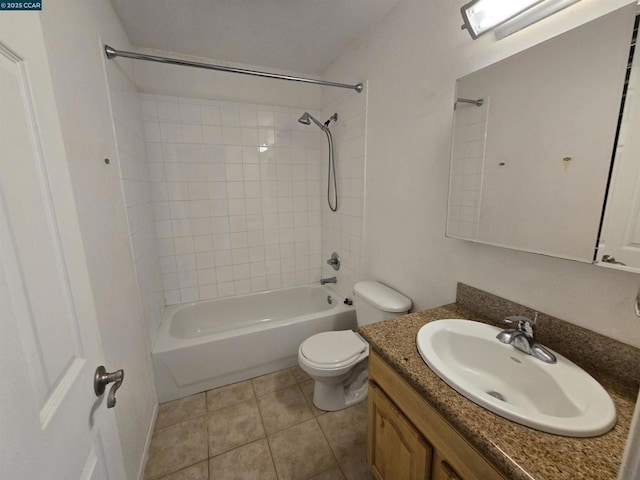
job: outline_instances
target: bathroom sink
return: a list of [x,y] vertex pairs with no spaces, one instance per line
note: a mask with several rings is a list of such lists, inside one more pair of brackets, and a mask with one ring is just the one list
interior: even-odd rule
[[555,352],[557,363],[548,364],[497,340],[496,335],[502,330],[484,323],[458,319],[445,319],[431,322],[422,327],[417,334],[417,346],[420,354],[429,367],[450,386],[473,402],[507,419],[545,432],[572,437],[588,437],[600,435],[611,429],[616,423],[615,407],[610,397],[600,384],[587,373],[569,360]]

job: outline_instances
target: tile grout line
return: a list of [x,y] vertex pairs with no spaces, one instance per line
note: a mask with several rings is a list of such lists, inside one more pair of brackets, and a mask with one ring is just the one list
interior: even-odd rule
[[[162,480],[176,473],[191,467],[195,465],[204,461],[208,461],[208,457],[207,459],[195,461],[195,462],[188,465],[182,467],[177,470],[170,471],[165,475],[161,477],[157,477],[148,480]],[[168,427],[174,426],[179,423],[196,420],[202,417],[205,417],[205,433],[207,436],[207,431],[206,412],[205,414],[199,415],[192,417],[187,418],[181,421],[167,426]],[[144,479],[147,480],[146,474]],[[208,442],[208,435],[207,437],[207,444]],[[167,427],[163,427],[161,430]],[[208,472],[208,465],[207,470]],[[146,471],[146,465],[145,468]]]
[[211,451],[209,439],[209,408],[207,391],[204,392],[205,398],[206,424],[205,425],[206,440],[207,448],[207,480],[211,479],[211,474],[209,464],[210,466]]
[[[226,450],[217,453],[208,458],[214,458],[234,450],[238,448],[242,447],[266,437],[266,431],[264,437],[258,437],[248,441],[242,444],[229,448]],[[225,408],[233,407],[240,404],[244,403],[248,403],[253,400],[256,404],[256,408],[258,409],[258,413],[260,417],[262,423],[262,419],[260,415],[260,411],[255,398],[253,399],[249,399],[238,402],[216,410],[214,412],[221,410]],[[264,425],[263,428],[264,430]]]
[[322,424],[318,421],[319,426],[321,431],[329,446],[338,467],[342,474],[344,478],[348,480],[348,478],[335,452],[335,450],[324,429],[322,426]]
[[203,462],[207,462],[207,479],[209,475],[208,464],[208,460],[203,460],[187,466],[173,472],[171,472],[164,476],[156,479],[151,479],[154,480],[165,480],[169,478],[171,476],[177,473],[179,473]]
[[[155,426],[153,431],[155,435],[155,433],[172,426],[190,419],[197,418],[197,416],[189,416],[182,419],[174,421],[159,428]],[[206,398],[206,391],[204,392],[200,392],[189,396],[166,402],[159,404],[159,406],[174,402],[178,402],[183,401],[189,398],[194,397],[201,395],[205,395],[205,414],[207,413]],[[156,425],[158,423],[156,419]]]
[[[323,413],[316,416],[312,408],[313,418],[319,426],[324,438],[329,446],[337,466],[340,471],[345,479],[347,479],[347,476],[335,453],[334,449],[321,424],[318,420],[319,416],[329,413],[329,412],[322,411]],[[310,380],[313,381],[313,378],[309,376],[302,380],[298,380],[294,374],[294,378],[296,380],[305,400],[308,400],[304,394],[302,390],[302,384]],[[319,474],[315,474],[307,478],[307,480],[312,478]],[[311,405],[309,405],[310,409],[313,404],[313,400],[311,398]],[[295,369],[297,367],[291,367],[291,370]],[[325,470],[325,472],[331,470],[332,466],[330,469]]]
[[258,403],[258,396],[255,390],[254,385],[251,378],[251,387],[254,394],[254,397],[260,418],[261,423],[265,434],[265,439],[274,471],[276,475],[277,480],[281,477],[280,476],[277,470],[273,456],[273,452],[272,452],[266,429],[264,422],[263,415]]

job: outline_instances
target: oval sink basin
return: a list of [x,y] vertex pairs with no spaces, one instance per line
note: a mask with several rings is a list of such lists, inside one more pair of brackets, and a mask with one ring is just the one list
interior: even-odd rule
[[496,335],[502,330],[484,323],[458,319],[432,321],[420,329],[417,336],[417,347],[420,354],[429,367],[450,386],[473,402],[507,419],[545,432],[572,437],[588,437],[600,435],[613,428],[616,422],[615,407],[609,395],[595,379],[571,361],[554,351],[558,363],[548,364],[497,340]]

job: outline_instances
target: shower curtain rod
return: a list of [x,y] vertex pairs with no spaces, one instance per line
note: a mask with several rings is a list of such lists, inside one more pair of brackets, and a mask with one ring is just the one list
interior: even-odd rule
[[473,104],[479,107],[483,105],[484,103],[484,99],[480,98],[481,99],[472,99],[460,98],[456,98],[456,103],[466,103]]
[[207,69],[270,78],[314,84],[335,87],[353,89],[360,93],[363,89],[363,83],[353,85],[333,82],[293,76],[272,73],[252,70],[212,64],[182,60],[171,58],[132,52],[117,50],[108,45],[104,45],[105,53],[108,59],[119,57],[150,61],[169,64]]

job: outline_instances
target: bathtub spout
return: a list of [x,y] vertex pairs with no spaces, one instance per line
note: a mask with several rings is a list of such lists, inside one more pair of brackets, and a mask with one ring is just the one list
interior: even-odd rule
[[335,277],[323,278],[320,281],[321,285],[324,285],[330,283],[337,283],[337,278],[334,276]]

